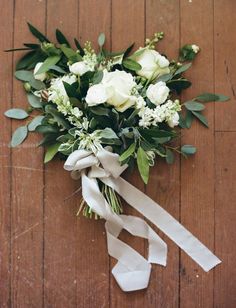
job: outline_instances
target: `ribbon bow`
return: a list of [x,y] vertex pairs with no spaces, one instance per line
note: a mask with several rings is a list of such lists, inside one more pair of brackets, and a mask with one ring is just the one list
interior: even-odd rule
[[[170,238],[206,271],[208,271],[221,262],[214,254],[159,205],[139,190],[119,176],[127,167],[127,165],[121,166],[118,160],[120,156],[105,149],[101,148],[96,154],[82,149],[74,151],[67,159],[64,165],[64,169],[72,172],[72,177],[78,180],[78,175],[81,176],[82,190],[82,195],[87,204],[93,211],[106,220],[105,226],[106,230],[108,251],[109,255],[119,260],[112,270],[112,274],[123,291],[133,291],[143,289],[148,286],[151,270],[151,262],[165,266],[167,258],[167,245],[144,220],[138,217],[127,215],[121,215],[115,214],[100,191],[97,181],[97,177],[105,184],[109,186],[113,189],[127,202],[155,225]],[[122,229],[126,229],[130,234],[147,239],[149,244],[149,252],[147,260],[127,244],[121,241],[118,237]]]

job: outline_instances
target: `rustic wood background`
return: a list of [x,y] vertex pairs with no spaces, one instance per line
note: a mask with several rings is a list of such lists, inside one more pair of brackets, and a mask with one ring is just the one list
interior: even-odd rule
[[[236,163],[236,113],[235,96],[236,78],[235,41],[236,27],[236,1],[231,0],[46,0],[1,0],[0,38],[0,70],[1,74],[0,87],[1,110],[0,131],[1,202],[0,213],[0,307],[117,307],[204,307],[236,307],[235,223],[236,219],[235,199]],[[159,161],[151,174],[150,183],[145,189],[137,175],[127,176],[131,182],[157,201],[179,220],[222,259],[223,263],[213,271],[205,273],[195,263],[163,235],[169,246],[167,267],[154,266],[148,290],[126,294],[119,289],[110,273],[111,268],[115,263],[107,254],[103,221],[92,221],[75,217],[79,202],[78,196],[65,200],[78,186],[62,168],[62,162],[57,161],[44,166],[42,162],[42,149],[36,148],[35,143],[39,140],[38,136],[32,136],[21,146],[15,149],[8,148],[11,133],[19,124],[3,117],[2,113],[12,106],[26,106],[26,99],[20,82],[14,79],[12,73],[19,53],[2,53],[4,49],[21,46],[22,42],[30,42],[32,39],[25,22],[30,21],[54,40],[54,30],[57,26],[71,39],[76,36],[83,42],[89,39],[96,42],[99,32],[106,32],[107,46],[113,50],[121,50],[134,41],[139,45],[156,31],[165,31],[166,37],[158,47],[170,57],[176,57],[180,45],[193,42],[201,46],[202,51],[188,75],[194,84],[184,95],[184,100],[204,91],[214,91],[229,95],[232,102],[209,104],[206,112],[210,125],[210,130],[195,123],[190,131],[185,131],[181,142],[198,146],[196,157],[178,160],[170,167]],[[125,239],[146,256],[147,247],[145,241],[123,234]]]

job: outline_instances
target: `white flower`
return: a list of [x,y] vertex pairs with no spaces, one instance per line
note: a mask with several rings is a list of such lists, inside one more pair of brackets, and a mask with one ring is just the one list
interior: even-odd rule
[[107,101],[108,97],[108,92],[106,88],[103,84],[98,84],[94,85],[89,88],[85,99],[89,106],[93,106],[104,103]]
[[167,87],[165,82],[161,81],[160,81],[155,84],[150,84],[146,92],[146,94],[149,99],[153,104],[158,105],[159,105],[165,102],[169,94],[169,88]]
[[69,65],[69,68],[70,72],[76,75],[82,76],[84,74],[90,70],[89,66],[84,62],[82,61],[74,63],[71,65]]
[[178,125],[179,123],[179,116],[178,112],[175,112],[169,120],[167,121],[168,125],[172,128]]
[[190,47],[192,47],[193,52],[197,54],[198,53],[200,49],[199,46],[198,46],[194,44]]
[[113,72],[107,72],[107,69],[102,72],[104,73],[103,78],[100,84],[95,85],[89,88],[86,98],[86,102],[91,106],[97,105],[106,102],[109,104],[114,106],[118,111],[122,112],[134,105],[136,101],[136,96],[132,95],[132,91],[136,84],[132,75],[124,71],[117,70]]
[[43,62],[38,62],[35,67],[34,70],[33,75],[34,73],[34,78],[37,80],[43,81],[47,78],[47,74],[45,73],[36,74],[37,72],[43,64]]
[[169,66],[169,61],[164,56],[160,55],[157,51],[145,48],[137,51],[137,57],[134,53],[134,59],[142,66],[141,70],[137,71],[137,74],[148,79],[154,80],[158,75],[159,76],[170,73]]

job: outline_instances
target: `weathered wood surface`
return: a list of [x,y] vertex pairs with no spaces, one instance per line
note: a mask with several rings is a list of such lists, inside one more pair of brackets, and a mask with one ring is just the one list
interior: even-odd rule
[[[0,95],[1,104],[0,167],[0,307],[99,307],[200,307],[204,308],[213,307],[236,308],[235,232],[236,210],[235,206],[236,192],[235,186],[236,178],[235,146],[236,132],[236,95],[235,24],[236,2],[232,0],[84,0],[2,0],[0,26],[1,35],[0,46],[1,71]],[[13,149],[8,148],[11,133],[18,124],[3,117],[2,113],[11,106],[26,106],[25,96],[20,83],[13,79],[13,68],[19,54],[4,54],[3,49],[18,47],[25,41],[30,41],[31,37],[25,22],[30,21],[54,39],[53,29],[60,28],[69,38],[78,37],[83,43],[88,39],[95,43],[99,32],[105,32],[107,37],[107,47],[119,51],[135,40],[138,48],[154,31],[165,31],[166,37],[158,47],[171,58],[176,57],[180,44],[193,42],[201,46],[202,51],[188,75],[194,85],[184,94],[183,100],[205,90],[225,93],[231,97],[231,102],[223,104],[209,104],[207,110],[210,126],[208,130],[195,123],[193,129],[185,134],[180,142],[196,144],[199,152],[190,160],[176,159],[174,166],[167,166],[159,161],[151,174],[150,184],[145,188],[136,174],[126,176],[132,183],[144,191],[177,218],[201,240],[217,253],[224,262],[213,271],[206,273],[164,236],[169,246],[167,267],[153,266],[149,289],[125,295],[119,288],[109,271],[116,262],[107,256],[105,235],[102,221],[91,221],[75,216],[79,202],[79,195],[68,198],[78,186],[62,168],[62,162],[54,162],[44,166],[42,162],[42,150],[35,147],[38,137],[31,137],[20,147]],[[122,238],[146,256],[147,243],[122,233]],[[128,208],[129,213],[135,212]]]

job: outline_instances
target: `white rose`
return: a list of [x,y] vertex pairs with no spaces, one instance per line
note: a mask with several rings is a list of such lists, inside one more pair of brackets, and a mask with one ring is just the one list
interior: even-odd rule
[[108,72],[104,70],[103,78],[100,84],[90,87],[87,94],[86,98],[86,102],[91,106],[97,105],[106,102],[109,104],[114,106],[118,111],[123,112],[127,109],[134,105],[136,101],[136,97],[131,94],[132,90],[136,85],[133,76],[129,73],[122,71],[117,70],[113,72]]
[[150,84],[146,92],[146,94],[148,98],[153,104],[158,105],[159,105],[165,102],[169,94],[169,88],[167,87],[165,82],[161,81],[160,81],[155,84]]
[[73,64],[69,66],[69,68],[70,72],[76,75],[82,76],[84,74],[90,70],[89,66],[86,63],[82,61],[74,63]]
[[137,62],[142,66],[141,70],[137,71],[137,74],[148,79],[154,79],[159,76],[170,73],[169,66],[169,61],[164,56],[160,55],[157,51],[149,49],[145,49],[142,53],[139,49],[137,52],[137,56],[136,57],[134,53],[134,58],[136,62]]
[[33,75],[34,73],[34,78],[37,80],[43,81],[47,78],[47,74],[45,73],[36,74],[38,70],[39,70],[43,63],[44,62],[38,62],[35,67],[34,70]]
[[167,121],[169,122],[167,122],[170,127],[172,128],[178,125],[179,123],[179,116],[178,112],[175,112],[172,117]]
[[94,85],[89,88],[85,99],[89,106],[93,106],[104,103],[107,101],[108,97],[108,92],[106,88],[103,84],[98,84]]
[[107,103],[114,106],[118,111],[123,112],[127,109],[134,105],[136,101],[136,97],[131,94],[132,90],[136,85],[136,84],[133,77],[130,73],[123,71],[115,70],[117,71],[111,72],[104,71],[104,76],[102,81],[102,85],[103,84],[107,87],[109,96],[107,100]]

